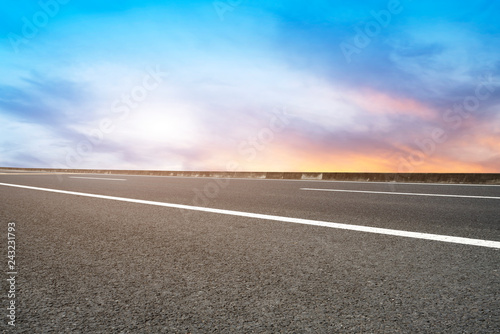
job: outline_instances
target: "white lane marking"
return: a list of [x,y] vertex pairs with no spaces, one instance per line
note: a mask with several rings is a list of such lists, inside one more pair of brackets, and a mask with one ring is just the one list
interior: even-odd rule
[[300,188],[301,190],[312,191],[340,192],[362,193],[377,194],[401,195],[418,196],[444,197],[468,198],[485,199],[500,199],[500,197],[486,196],[463,195],[441,194],[436,194],[414,193],[410,193],[390,192],[368,191],[353,190],[331,189],[309,188]]
[[373,227],[338,223],[280,216],[219,209],[177,204],[127,198],[69,191],[20,185],[12,184],[0,183],[3,186],[43,191],[86,197],[105,199],[134,203],[197,211],[236,216],[276,221],[333,228],[338,229],[355,231],[419,239],[437,241],[499,249],[500,249],[500,241],[485,240],[433,234],[391,229]]
[[99,180],[103,180],[120,181],[126,181],[126,179],[109,178],[102,178],[86,177],[70,177],[68,178],[81,179],[86,179]]
[[55,173],[57,172],[52,173],[34,172],[9,172],[5,173],[0,173],[0,175],[38,175],[53,175],[70,174],[76,174],[74,173]]

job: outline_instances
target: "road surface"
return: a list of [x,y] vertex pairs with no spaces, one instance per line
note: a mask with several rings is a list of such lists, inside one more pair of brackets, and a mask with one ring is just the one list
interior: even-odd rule
[[112,175],[24,173],[0,172],[1,220],[2,246],[6,255],[8,223],[15,223],[16,260],[15,301],[16,327],[8,326],[8,267],[2,280],[2,330],[13,332],[96,333],[369,333],[499,333],[500,326],[500,186],[239,179],[221,179]]

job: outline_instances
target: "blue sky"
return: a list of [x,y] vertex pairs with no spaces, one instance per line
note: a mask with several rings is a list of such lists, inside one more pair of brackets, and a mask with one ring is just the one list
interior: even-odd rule
[[138,1],[106,2],[69,0],[13,3],[4,11],[0,25],[0,165],[14,167],[97,168],[124,169],[313,171],[500,172],[500,3],[493,1],[458,3],[451,1],[361,1],[354,3],[343,1]]

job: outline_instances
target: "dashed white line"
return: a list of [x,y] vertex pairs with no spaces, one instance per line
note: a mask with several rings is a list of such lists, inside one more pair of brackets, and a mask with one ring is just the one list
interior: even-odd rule
[[0,183],[3,186],[19,188],[42,191],[87,197],[104,199],[134,203],[189,210],[236,216],[300,224],[326,227],[338,229],[387,235],[417,239],[437,241],[466,245],[470,245],[498,249],[500,249],[500,241],[484,240],[442,235],[407,231],[356,225],[338,223],[297,218],[279,216],[237,211],[211,208],[169,203],[119,197],[77,192],[12,184]]
[[102,178],[86,177],[70,177],[68,178],[79,179],[85,179],[98,180],[102,180],[119,181],[126,181],[126,179],[109,178]]
[[419,196],[442,197],[468,198],[483,199],[494,199],[498,200],[500,197],[488,196],[461,195],[445,194],[436,194],[414,193],[409,193],[391,192],[369,191],[352,190],[336,189],[309,188],[300,188],[301,190],[312,191],[336,192],[364,193],[373,194],[379,194],[398,195]]

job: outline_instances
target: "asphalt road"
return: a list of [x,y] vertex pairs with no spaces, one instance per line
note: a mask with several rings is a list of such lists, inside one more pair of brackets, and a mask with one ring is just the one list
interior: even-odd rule
[[[274,180],[216,179],[104,175],[22,173],[0,172],[1,247],[6,255],[8,222],[15,222],[16,260],[16,328],[8,325],[9,290],[7,260],[2,281],[2,330],[6,332],[33,333],[395,333],[499,333],[500,326],[500,186],[409,184]],[[450,237],[479,240],[486,243],[480,246],[446,241]],[[387,229],[401,232],[403,236],[383,234]],[[426,233],[422,238],[418,235],[404,236],[406,232]],[[425,240],[427,234],[438,236],[438,240]],[[374,228],[363,233],[350,228]],[[306,225],[317,221],[325,226]],[[11,187],[7,184],[35,188]],[[199,211],[210,207],[213,212]]]

